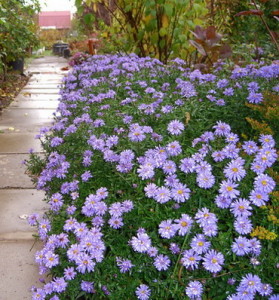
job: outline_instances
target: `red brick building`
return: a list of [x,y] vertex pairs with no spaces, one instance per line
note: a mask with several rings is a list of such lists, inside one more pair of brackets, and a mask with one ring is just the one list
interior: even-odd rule
[[71,26],[71,12],[69,11],[46,11],[44,12],[40,12],[39,15],[39,27],[47,29],[47,28],[64,29],[69,29]]

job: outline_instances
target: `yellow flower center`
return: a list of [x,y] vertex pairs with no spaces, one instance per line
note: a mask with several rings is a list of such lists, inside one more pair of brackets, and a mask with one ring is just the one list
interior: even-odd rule
[[230,186],[228,186],[227,189],[227,191],[232,191],[234,189]]
[[189,260],[191,261],[195,261],[195,258],[194,257],[190,257]]
[[183,221],[182,220],[181,225],[183,227],[185,227],[189,224],[187,222]]
[[180,196],[181,194],[182,196],[183,192],[182,190],[178,190],[177,192]]
[[200,241],[199,243],[198,241],[198,246],[203,246],[204,244],[204,242]]
[[265,185],[263,186],[267,185],[267,181],[265,180],[264,179],[261,183],[263,184],[261,185]]
[[210,261],[213,263],[217,263],[217,259],[214,258]]
[[238,168],[234,167],[236,168],[232,168],[233,173],[234,172],[238,172]]

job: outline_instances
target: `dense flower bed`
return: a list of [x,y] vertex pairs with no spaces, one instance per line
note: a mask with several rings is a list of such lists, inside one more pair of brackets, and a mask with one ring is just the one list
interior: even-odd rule
[[[27,163],[28,171],[40,174],[37,180],[37,188],[45,191],[50,210],[43,216],[33,215],[29,217],[29,224],[38,226],[38,236],[44,243],[43,249],[36,254],[36,261],[39,265],[41,274],[50,273],[53,278],[42,287],[33,289],[33,299],[201,299],[277,299],[275,281],[278,268],[275,243],[277,238],[275,222],[269,222],[266,206],[275,203],[275,179],[268,173],[277,161],[274,138],[270,135],[262,135],[254,139],[255,132],[246,123],[245,116],[257,117],[257,113],[243,105],[247,102],[259,104],[263,101],[263,91],[268,90],[278,94],[279,65],[238,67],[230,71],[218,65],[211,75],[183,68],[183,61],[176,60],[166,67],[157,60],[131,56],[95,56],[78,66],[65,78],[55,124],[50,128],[42,128],[39,136],[47,155],[43,160],[33,153]],[[259,240],[255,231],[262,226],[268,231],[263,240]]]

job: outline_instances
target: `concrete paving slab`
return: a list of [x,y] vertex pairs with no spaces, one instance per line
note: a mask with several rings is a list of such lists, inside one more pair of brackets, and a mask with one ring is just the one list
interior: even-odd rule
[[31,181],[30,177],[26,173],[26,167],[22,163],[23,161],[28,159],[30,155],[24,154],[0,154],[0,189],[7,188],[34,188],[34,184]]
[[58,100],[60,96],[61,95],[55,94],[37,94],[23,93],[16,96],[15,100],[22,101],[41,101],[39,100],[45,101],[49,101]]
[[43,285],[39,282],[38,270],[38,266],[34,261],[34,256],[36,252],[42,248],[42,244],[38,242],[33,246],[34,242],[30,240],[31,241],[13,242],[0,242],[0,251],[1,255],[0,258],[0,300],[20,300],[31,299],[31,292],[30,290],[33,285],[39,287]]
[[54,89],[46,88],[23,88],[21,91],[21,93],[30,93],[31,95],[34,94],[58,94],[60,89],[58,88],[52,88]]
[[59,84],[64,76],[65,75],[59,74],[50,74],[52,75],[46,74],[33,74],[30,78],[28,82],[37,82],[48,83],[52,83],[52,84],[57,82]]
[[[44,192],[33,189],[27,189],[17,190],[9,189],[0,190],[0,240],[15,239],[21,239],[30,237],[30,233],[29,235],[22,236],[22,232],[35,232],[36,228],[29,225],[26,217],[34,213],[37,213],[41,215],[45,212],[48,207],[47,203],[43,201],[44,196]],[[32,239],[32,233],[31,236]]]
[[57,84],[49,82],[50,83],[47,83],[35,81],[36,82],[27,83],[29,84],[25,85],[24,89],[34,89],[38,90],[43,89],[60,89],[60,87],[61,83],[57,83]]
[[15,108],[28,109],[55,109],[58,107],[59,101],[52,100],[52,101],[43,100],[37,101],[36,100],[32,101],[24,100],[26,101],[19,101],[15,100],[10,104],[10,108]]
[[9,108],[4,110],[0,115],[0,130],[2,125],[2,127],[15,128],[15,130],[34,132],[36,132],[42,127],[47,126],[51,126],[53,119],[53,113],[56,111],[53,109],[25,109]]
[[9,132],[11,133],[0,133],[0,152],[1,154],[14,153],[28,153],[30,148],[32,148],[35,152],[39,152],[43,151],[40,140],[34,138],[34,134],[32,133],[15,133]]

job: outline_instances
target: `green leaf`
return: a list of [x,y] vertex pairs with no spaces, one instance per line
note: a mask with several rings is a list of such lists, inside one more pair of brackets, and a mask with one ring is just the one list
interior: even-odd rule
[[164,9],[167,16],[171,17],[173,14],[173,8],[174,8],[172,4],[168,3],[164,5]]
[[165,28],[161,28],[159,31],[159,35],[162,37],[167,35],[167,30]]

